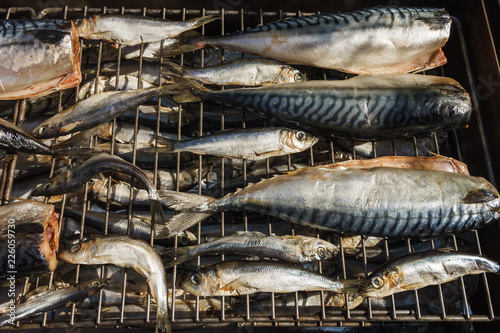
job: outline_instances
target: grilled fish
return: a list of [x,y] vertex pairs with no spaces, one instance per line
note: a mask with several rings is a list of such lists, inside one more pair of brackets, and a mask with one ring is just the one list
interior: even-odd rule
[[195,18],[185,21],[174,22],[162,19],[155,19],[147,17],[132,15],[92,15],[91,17],[75,20],[75,22],[79,36],[86,39],[97,40],[101,40],[129,46],[133,46],[139,44],[157,42],[170,37],[174,37],[184,32],[198,27],[218,19],[218,17],[208,16]]
[[448,282],[470,274],[477,274],[489,272],[500,274],[500,264],[481,255],[437,250],[431,252],[417,253],[398,258],[387,263],[380,268],[373,272],[361,286],[358,294],[370,297],[383,297],[408,290],[416,290],[430,285],[434,285]]
[[[164,198],[173,209],[193,213],[207,213],[225,210],[240,210],[244,209],[278,217],[294,223],[356,235],[368,235],[382,237],[411,237],[420,238],[441,236],[481,227],[500,217],[500,196],[497,190],[483,178],[442,171],[393,168],[382,167],[367,169],[355,169],[336,167],[321,166],[301,169],[253,184],[237,192],[218,199],[193,194],[164,191]],[[179,214],[169,221],[171,225],[182,224],[183,216]]]
[[433,68],[447,63],[441,48],[449,38],[451,22],[450,16],[445,9],[401,7],[375,7],[351,12],[334,14],[320,14],[286,19],[240,32],[221,36],[193,38],[171,45],[163,55],[177,54],[209,45],[229,50],[258,55],[265,58],[275,59],[288,63],[340,70],[344,72],[363,74],[402,73]]
[[339,253],[338,247],[326,241],[317,238],[302,236],[280,236],[271,235],[267,236],[260,232],[255,232],[242,231],[230,236],[223,237],[208,243],[174,249],[167,249],[162,253],[167,263],[171,260],[171,264],[166,265],[171,266],[190,260],[199,256],[222,253],[236,253],[244,255],[275,258],[288,262],[297,263],[302,263],[326,260]]
[[67,20],[0,20],[0,100],[20,99],[46,95],[59,90],[75,87],[79,84],[81,79],[80,68],[80,45],[74,24]]
[[205,155],[213,155],[238,159],[246,159],[251,161],[255,161],[265,159],[269,157],[285,155],[291,153],[297,153],[306,150],[315,144],[320,139],[302,131],[275,127],[269,127],[267,128],[257,128],[225,130],[218,133],[205,136],[185,141],[180,141],[174,142],[162,138],[158,138],[159,151],[164,152],[175,152],[188,151],[194,153]]
[[234,296],[245,295],[260,292],[268,292],[285,293],[299,291],[325,290],[340,293],[344,293],[355,288],[358,283],[357,280],[335,280],[308,270],[302,269],[289,264],[271,261],[228,261],[210,266],[200,272],[191,272],[180,280],[180,287],[190,293],[197,296]]
[[77,284],[79,285],[58,289],[54,289],[39,293],[17,306],[13,317],[11,317],[7,314],[0,316],[0,327],[8,324],[15,325],[16,321],[40,313],[66,306],[67,302],[75,303],[80,301],[99,291],[101,289],[107,284],[107,279],[97,279]]
[[253,88],[243,88],[219,91],[211,91],[192,81],[185,80],[178,85],[190,86],[191,92],[181,93],[181,88],[175,99],[179,102],[188,102],[200,100],[246,108],[268,116],[274,116],[285,122],[290,122],[327,134],[345,135],[350,137],[372,139],[419,135],[440,130],[448,131],[464,127],[471,117],[472,109],[469,95],[456,81],[451,78],[413,74],[402,74],[398,75],[368,75],[355,77],[347,80],[315,81],[300,82]]
[[166,70],[166,74],[186,78],[197,80],[204,84],[225,85],[259,86],[263,85],[296,82],[302,82],[305,78],[304,74],[292,67],[279,61],[264,59],[240,58],[218,65],[201,68],[189,68],[181,66],[171,62],[164,62],[163,66]]
[[94,176],[99,173],[114,170],[129,174],[138,180],[148,191],[150,206],[153,221],[166,221],[156,189],[153,183],[145,173],[138,167],[116,156],[108,155],[97,155],[87,160],[73,169],[69,169],[53,177],[46,183],[36,188],[32,193],[33,196],[49,196],[67,193],[75,190],[82,186]]

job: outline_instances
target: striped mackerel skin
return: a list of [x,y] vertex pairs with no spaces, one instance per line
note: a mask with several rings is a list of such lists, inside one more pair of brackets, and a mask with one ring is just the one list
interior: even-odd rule
[[347,168],[311,167],[298,170],[253,184],[235,193],[208,203],[207,210],[214,211],[233,209],[246,209],[282,218],[288,221],[318,228],[353,234],[359,234],[386,237],[435,237],[477,228],[483,226],[500,217],[500,199],[497,191],[486,179],[441,171],[418,170],[394,168],[352,169]]
[[403,73],[423,69],[433,68],[446,63],[446,58],[440,48],[445,44],[449,36],[451,20],[446,10],[433,8],[377,7],[347,13],[325,14],[291,18],[233,34],[214,37],[205,37],[200,40],[201,45],[207,44],[229,50],[253,54],[293,64],[299,64],[334,69],[346,72],[362,74],[389,73]]
[[244,107],[271,116],[275,116],[284,121],[298,124],[302,127],[309,127],[324,134],[346,135],[351,137],[371,139],[423,134],[441,129],[446,131],[461,128],[469,121],[472,110],[469,95],[456,81],[450,78],[413,74],[401,74],[397,75],[365,75],[346,80],[328,81],[311,81],[256,88],[236,89],[220,91],[193,91],[203,99],[238,107]]

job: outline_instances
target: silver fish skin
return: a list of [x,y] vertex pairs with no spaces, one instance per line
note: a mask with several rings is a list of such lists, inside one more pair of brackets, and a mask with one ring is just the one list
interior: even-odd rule
[[289,235],[285,236],[265,235],[260,232],[255,232],[242,231],[230,236],[223,237],[217,240],[202,244],[186,247],[180,247],[176,249],[166,249],[162,254],[166,262],[171,261],[167,266],[168,267],[190,260],[199,256],[223,253],[235,253],[244,255],[275,258],[288,262],[295,263],[303,263],[327,260],[338,254],[340,248],[322,239],[304,236],[293,236]]
[[169,90],[168,86],[162,86],[164,87],[139,89],[127,91],[115,91],[105,92],[94,95],[55,115],[42,123],[33,131],[33,135],[37,138],[51,138],[89,129],[114,119],[130,109],[135,108],[156,96],[167,93]]
[[178,102],[187,102],[199,100],[245,108],[272,117],[276,117],[284,122],[292,122],[306,128],[325,134],[332,134],[364,139],[393,138],[426,134],[440,130],[448,131],[458,129],[465,126],[471,117],[472,108],[469,96],[463,87],[452,78],[413,74],[396,74],[394,75],[364,75],[345,80],[321,80],[282,84],[253,88],[242,88],[219,91],[211,91],[194,82],[179,83],[194,90],[174,97]]
[[107,279],[97,279],[81,283],[75,286],[71,286],[59,289],[53,289],[37,294],[21,304],[16,306],[15,316],[12,320],[7,314],[0,316],[0,327],[9,324],[15,325],[16,321],[33,315],[66,306],[67,302],[78,302],[88,297],[97,292],[101,289],[108,283]]
[[213,155],[237,159],[244,159],[252,161],[262,160],[269,157],[278,156],[304,151],[314,145],[320,139],[316,137],[299,130],[295,130],[286,128],[270,127],[266,128],[235,129],[222,131],[215,134],[208,135],[185,141],[172,142],[158,138],[159,151],[166,152],[177,152],[187,151],[198,154],[207,155]]
[[93,95],[108,91],[114,91],[135,90],[141,88],[143,89],[148,88],[152,88],[156,87],[156,85],[145,80],[141,77],[140,81],[136,76],[126,75],[121,74],[118,78],[118,80],[116,76],[100,76],[97,82],[97,90],[96,87],[95,80],[88,81],[79,89],[78,96],[78,100],[81,101]]
[[69,169],[53,177],[46,183],[36,188],[32,193],[33,196],[49,196],[67,193],[75,190],[82,186],[94,176],[102,172],[111,171],[120,171],[128,174],[132,176],[140,182],[147,189],[152,217],[153,221],[166,221],[157,191],[151,179],[138,167],[116,156],[103,154],[95,156],[87,160],[73,169]]
[[169,37],[174,37],[184,32],[198,27],[220,18],[212,16],[207,16],[195,18],[185,21],[174,22],[163,19],[155,19],[147,17],[132,15],[92,15],[91,17],[75,20],[79,36],[86,39],[107,41],[128,46],[132,46],[144,43],[158,42]]
[[146,278],[157,304],[157,319],[156,324],[157,330],[163,331],[169,330],[170,324],[168,320],[168,294],[165,271],[162,260],[158,252],[145,241],[126,236],[116,235],[109,235],[105,237],[99,236],[93,236],[75,241],[68,241],[60,248],[58,256],[63,260],[75,264],[93,265],[110,264],[122,267],[131,268],[138,272]]
[[457,252],[436,250],[435,251],[411,254],[390,261],[375,271],[364,281],[359,290],[359,294],[370,297],[383,297],[409,290],[415,290],[423,288],[427,286],[445,283],[466,275],[484,273],[488,272],[500,274],[500,264],[481,255]]
[[376,7],[335,14],[320,14],[286,19],[240,32],[221,36],[205,36],[187,41],[188,45],[174,46],[172,53],[180,53],[209,45],[221,48],[278,60],[292,64],[300,64],[358,74],[404,73],[419,70],[430,69],[447,63],[441,48],[449,38],[451,22],[449,14],[443,9],[407,7]]
[[[224,210],[248,210],[279,217],[288,221],[317,228],[350,234],[400,238],[404,237],[427,238],[447,235],[485,226],[500,217],[500,196],[497,190],[483,178],[442,171],[393,168],[383,167],[367,169],[353,169],[338,167],[319,166],[301,169],[267,179],[219,199],[186,193],[164,192],[164,199],[172,209],[188,212],[214,212]],[[170,224],[182,223],[182,213],[171,219]]]
[[68,20],[0,20],[0,100],[9,100],[43,96],[56,91],[74,87],[78,85],[81,79],[80,68],[80,45],[74,24]]
[[343,293],[353,288],[359,282],[355,280],[335,280],[319,274],[287,264],[273,261],[228,261],[210,266],[199,272],[192,272],[180,280],[181,288],[196,296],[233,296],[246,295],[258,292],[268,292],[285,293],[299,291],[325,290],[339,293]]
[[298,70],[284,63],[278,61],[266,59],[241,58],[225,62],[219,65],[200,68],[190,68],[181,66],[171,62],[164,62],[163,66],[167,74],[184,78],[194,79],[199,81],[204,84],[225,85],[259,86],[264,85],[296,82],[300,82],[305,79],[305,75]]

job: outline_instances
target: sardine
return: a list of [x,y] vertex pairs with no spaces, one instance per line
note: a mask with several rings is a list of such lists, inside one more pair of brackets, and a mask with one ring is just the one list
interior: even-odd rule
[[158,150],[162,152],[176,152],[187,151],[198,154],[207,155],[213,155],[237,159],[244,159],[252,161],[265,159],[269,157],[278,156],[301,152],[312,146],[320,139],[302,131],[275,127],[262,128],[236,129],[222,131],[218,133],[204,136],[185,141],[180,141],[174,142],[161,138],[157,138],[158,142]]
[[317,291],[324,290],[339,293],[345,293],[354,288],[358,282],[354,280],[335,280],[322,275],[287,264],[273,261],[228,261],[210,266],[199,272],[194,271],[181,278],[180,283],[181,288],[190,293],[197,296],[233,296],[246,295],[258,292],[267,292],[286,293],[298,291]]
[[[497,190],[483,178],[442,171],[389,168],[353,169],[337,167],[320,166],[301,169],[253,184],[239,191],[219,199],[192,194],[164,191],[164,198],[173,209],[191,213],[206,213],[224,210],[248,210],[279,217],[291,222],[328,230],[332,230],[349,234],[400,238],[404,237],[425,238],[447,235],[485,226],[500,217],[500,196]],[[182,225],[183,217],[179,214],[169,221],[171,225]]]
[[275,59],[292,64],[299,64],[339,70],[344,72],[362,74],[401,73],[430,69],[447,63],[442,48],[449,38],[451,23],[450,15],[444,9],[405,7],[376,7],[335,14],[320,14],[286,19],[240,32],[218,36],[204,36],[180,41],[165,50],[164,56],[181,53],[209,45],[229,50],[258,55],[265,58]]
[[157,316],[156,327],[161,331],[169,330],[170,324],[168,320],[168,295],[165,271],[161,257],[154,248],[145,241],[126,236],[112,235],[105,237],[97,236],[83,239],[78,241],[69,241],[64,243],[58,254],[59,258],[68,262],[75,264],[94,265],[107,264],[111,264],[122,267],[131,268],[144,276],[147,280],[157,305]]
[[56,253],[59,245],[58,220],[59,215],[55,211],[53,205],[31,201],[23,201],[0,206],[0,277],[3,278],[9,276],[9,272],[16,271],[17,277],[28,276],[33,274],[42,273],[55,270],[57,263]]
[[370,75],[360,76],[345,80],[311,81],[284,84],[253,88],[243,88],[218,91],[211,91],[192,81],[182,82],[179,86],[188,85],[192,90],[182,94],[180,87],[179,94],[174,98],[179,102],[188,102],[200,100],[246,108],[270,116],[274,116],[285,122],[291,122],[318,132],[367,139],[389,138],[427,134],[440,129],[446,131],[458,129],[466,125],[471,116],[472,108],[469,96],[461,85],[451,78],[413,74],[401,74],[399,75]]
[[59,289],[54,289],[43,292],[34,296],[17,306],[16,305],[15,314],[12,318],[7,314],[0,316],[0,327],[8,324],[15,325],[16,321],[37,314],[62,307],[64,307],[68,302],[75,303],[80,301],[99,291],[101,289],[107,284],[107,279],[98,279],[81,283],[77,285]]
[[278,61],[265,59],[240,58],[217,65],[200,68],[189,68],[181,66],[171,62],[164,62],[163,67],[168,75],[197,80],[204,84],[225,85],[259,86],[264,85],[297,82],[303,81],[306,77],[300,71],[284,63]]
[[169,37],[174,37],[182,33],[219,19],[218,17],[211,16],[207,16],[195,18],[185,21],[180,21],[176,22],[163,19],[154,19],[149,17],[133,15],[93,15],[90,17],[75,20],[75,22],[79,36],[86,39],[99,40],[130,46],[146,43],[158,42]]
[[466,275],[490,272],[500,274],[500,264],[481,255],[457,252],[436,250],[436,251],[412,254],[390,261],[375,271],[364,281],[359,290],[359,294],[370,297],[383,297],[408,290],[416,290],[427,286],[445,283]]
[[126,173],[137,179],[148,191],[150,207],[152,215],[153,221],[166,221],[156,189],[153,183],[141,169],[134,165],[116,156],[108,155],[97,155],[87,160],[73,169],[69,169],[53,177],[46,183],[36,188],[32,193],[33,196],[49,196],[67,193],[75,190],[82,186],[94,176],[99,173],[114,170]]
[[112,120],[131,108],[135,108],[144,103],[153,97],[163,94],[168,93],[169,89],[167,85],[162,87],[154,88],[139,89],[128,91],[117,91],[105,92],[92,96],[57,114],[41,124],[33,131],[33,135],[38,138],[51,138],[72,133],[89,129],[106,122]]
[[171,262],[167,266],[172,266],[200,256],[225,253],[234,253],[252,256],[275,258],[288,262],[295,263],[302,263],[327,260],[338,254],[340,248],[322,239],[304,236],[293,236],[289,235],[285,236],[265,235],[260,232],[248,232],[242,231],[230,236],[223,237],[214,241],[198,245],[173,249],[166,249],[162,254],[166,263]]
[[54,20],[45,19],[41,20],[0,20],[0,100],[8,100],[44,96],[56,91],[74,87],[78,85],[81,79],[80,68],[80,45],[76,29],[73,23],[68,20]]
[[89,81],[82,85],[78,92],[78,100],[80,101],[85,99],[93,95],[103,93],[101,92],[113,91],[136,90],[140,88],[153,88],[157,86],[141,78],[141,80],[134,76],[126,75],[123,74],[118,77],[118,80],[116,76],[100,76],[97,82],[97,90],[95,80]]

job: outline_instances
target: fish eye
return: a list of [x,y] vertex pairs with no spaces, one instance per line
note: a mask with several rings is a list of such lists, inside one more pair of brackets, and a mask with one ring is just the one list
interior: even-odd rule
[[303,74],[299,72],[297,73],[296,73],[294,77],[295,81],[302,81],[303,79]]
[[43,135],[47,134],[48,130],[48,126],[46,125],[42,126],[38,131],[38,133],[39,135]]
[[179,244],[185,246],[186,244],[187,246],[189,242],[189,238],[184,234],[179,234],[178,236],[178,240]]
[[196,273],[191,276],[191,282],[196,285],[200,284],[201,282],[201,275],[197,273]]
[[92,282],[91,286],[95,288],[99,286],[99,282],[97,281],[93,281],[95,282]]
[[376,289],[379,289],[383,287],[384,283],[384,282],[383,278],[379,276],[376,276],[371,279],[371,286]]
[[44,192],[45,191],[49,191],[52,187],[53,183],[52,185],[52,182],[47,182],[49,183],[44,184],[42,188]]
[[75,244],[71,246],[71,252],[75,253],[79,251],[81,249],[81,245],[79,244]]
[[327,252],[325,248],[323,247],[319,247],[317,250],[317,255],[321,258],[326,258],[327,256]]
[[72,21],[74,22],[76,26],[80,26],[83,22],[84,21],[80,18],[76,19]]
[[297,132],[296,137],[297,135],[298,140],[302,141],[303,140],[306,138],[306,134],[302,131],[298,131],[300,132]]
[[181,120],[181,124],[186,125],[187,125],[191,122],[190,121],[187,117],[182,117]]

